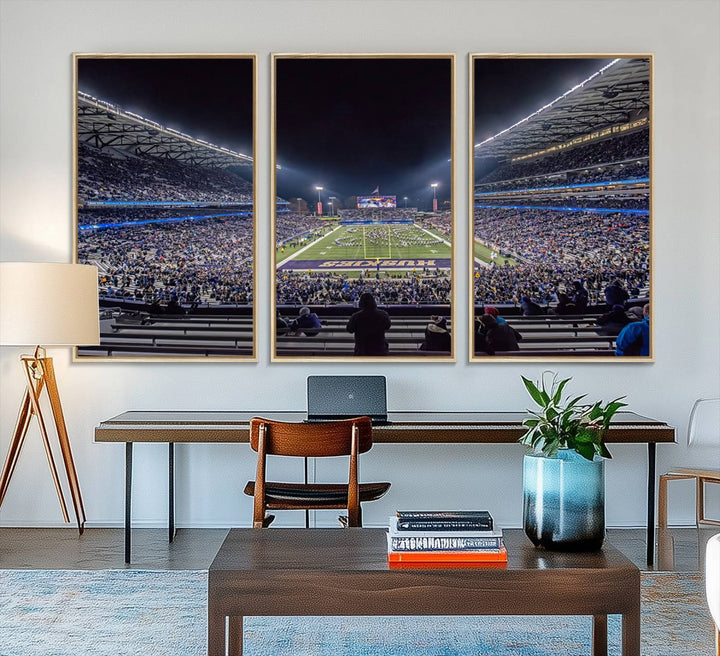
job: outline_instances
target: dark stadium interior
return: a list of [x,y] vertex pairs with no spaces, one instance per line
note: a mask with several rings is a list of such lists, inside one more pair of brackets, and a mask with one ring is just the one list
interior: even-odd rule
[[[610,331],[603,320],[611,310],[606,289],[615,281],[624,289],[624,310],[647,303],[650,295],[650,150],[649,59],[482,58],[473,61],[475,113],[474,268],[475,320],[479,320],[489,306],[497,307],[502,315],[526,314],[522,321],[508,321],[517,332],[504,355],[613,355],[620,326]],[[478,321],[475,338],[475,356],[498,355],[496,349],[484,348],[486,327]],[[501,90],[495,86],[502,79],[514,81]],[[643,319],[629,313],[623,323]]]

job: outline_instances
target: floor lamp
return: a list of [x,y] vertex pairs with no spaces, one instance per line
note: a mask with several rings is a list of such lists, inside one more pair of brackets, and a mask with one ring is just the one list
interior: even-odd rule
[[99,343],[97,267],[85,265],[52,263],[0,263],[0,346],[35,346],[34,354],[20,356],[25,386],[17,421],[0,478],[0,507],[4,499],[33,416],[36,417],[65,522],[70,521],[51,446],[46,421],[41,405],[41,395],[44,390],[48,397],[80,534],[82,534],[86,517],[56,381],[52,358],[46,355],[45,346],[90,345]]

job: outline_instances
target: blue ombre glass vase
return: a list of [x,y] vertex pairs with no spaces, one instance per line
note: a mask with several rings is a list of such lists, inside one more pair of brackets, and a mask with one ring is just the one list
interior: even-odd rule
[[557,551],[593,551],[601,548],[605,535],[605,461],[597,455],[592,462],[570,449],[560,449],[553,458],[535,454],[525,454],[523,466],[523,520],[525,532],[535,546]]

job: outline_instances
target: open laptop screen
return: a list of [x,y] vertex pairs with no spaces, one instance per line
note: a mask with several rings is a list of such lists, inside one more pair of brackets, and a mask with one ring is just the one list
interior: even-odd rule
[[387,422],[386,380],[384,376],[307,376],[307,405],[309,421],[323,421],[361,416],[369,416],[375,424]]

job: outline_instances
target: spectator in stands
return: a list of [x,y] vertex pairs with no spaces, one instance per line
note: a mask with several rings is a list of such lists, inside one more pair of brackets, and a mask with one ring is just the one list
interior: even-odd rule
[[475,349],[477,353],[483,351],[489,355],[493,355],[499,351],[515,351],[519,350],[518,342],[522,337],[519,332],[514,329],[507,323],[499,324],[493,316],[488,314],[485,314],[480,317],[480,325],[475,337]]
[[615,304],[610,311],[603,314],[596,319],[596,324],[602,328],[596,332],[601,335],[608,336],[617,336],[620,332],[631,320],[625,312],[623,305]]
[[626,315],[629,321],[630,322],[639,321],[643,321],[643,308],[636,305],[631,307],[626,311]]
[[581,280],[577,280],[573,282],[574,289],[572,297],[572,301],[574,304],[576,313],[581,314],[587,310],[589,295],[587,290]]
[[615,356],[649,356],[650,334],[649,319],[650,305],[646,304],[643,308],[643,317],[642,321],[635,321],[626,325],[619,334],[616,341]]
[[346,327],[347,331],[354,334],[355,340],[354,354],[358,356],[382,356],[387,355],[389,351],[384,332],[390,328],[391,322],[388,313],[377,308],[377,304],[373,295],[369,292],[364,292],[360,296],[358,305],[360,309],[351,316]]
[[299,313],[297,318],[290,323],[290,330],[296,334],[304,334],[309,337],[314,337],[319,333],[322,328],[322,324],[318,316],[314,313],[306,306],[300,308]]
[[169,301],[166,309],[166,313],[171,314],[185,314],[185,310],[181,306],[178,301],[177,293],[173,292]]
[[624,307],[625,302],[629,299],[629,294],[622,285],[621,281],[616,278],[612,283],[605,288],[604,293],[607,305],[612,309],[614,306],[619,305]]
[[543,308],[532,300],[529,296],[523,296],[521,300],[521,307],[523,316],[531,316],[540,315],[544,314]]
[[490,305],[486,305],[484,313],[490,315],[494,317],[498,324],[503,324],[507,323],[505,319],[501,317],[497,308]]
[[281,315],[280,310],[277,310],[276,315],[276,335],[281,336],[286,335],[289,331],[289,325],[287,320]]
[[420,350],[428,351],[451,352],[451,338],[447,327],[446,318],[432,314],[430,323],[427,324],[425,331],[425,338],[420,346]]
[[578,312],[577,308],[575,304],[568,295],[566,292],[557,292],[558,303],[552,312],[561,316],[577,314]]

